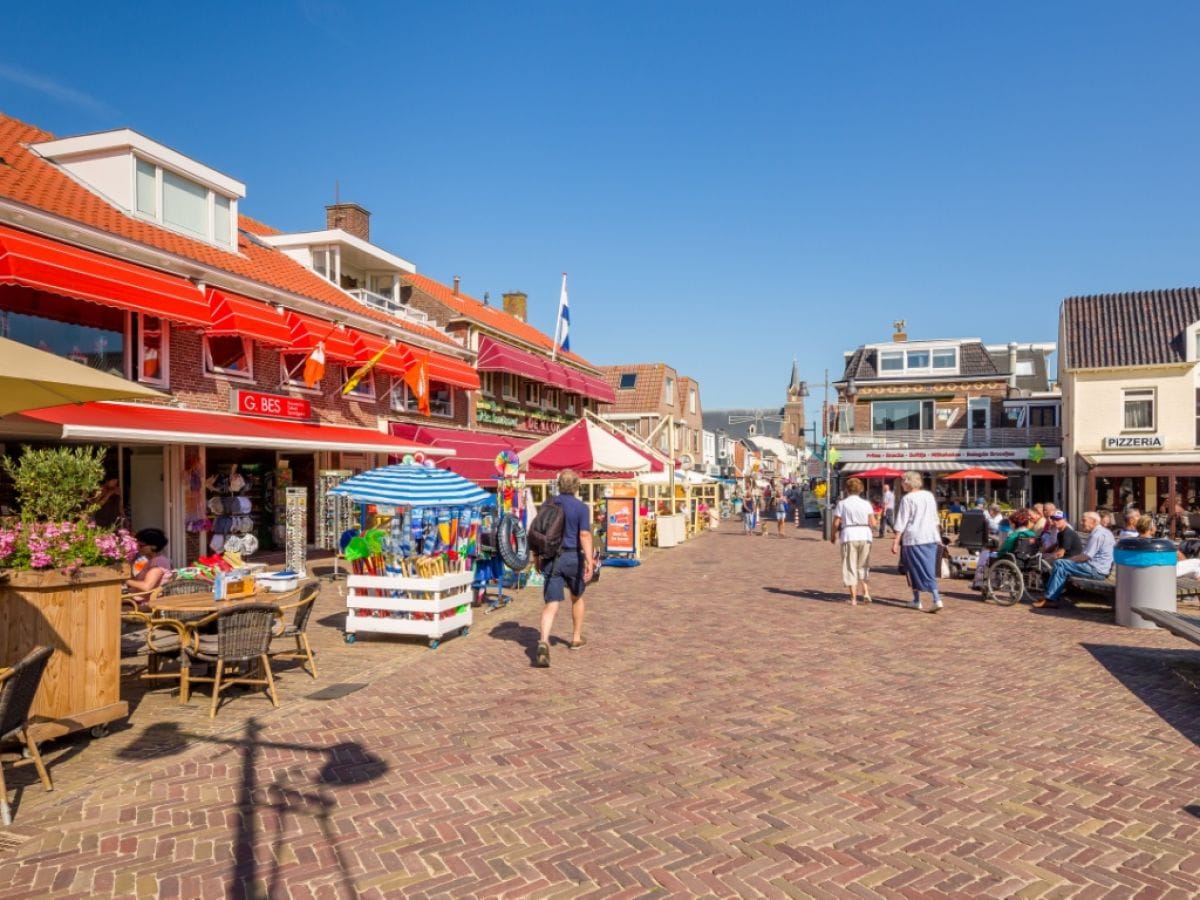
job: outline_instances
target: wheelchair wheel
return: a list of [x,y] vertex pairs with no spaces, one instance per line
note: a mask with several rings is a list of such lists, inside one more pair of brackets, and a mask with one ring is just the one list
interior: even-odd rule
[[993,560],[989,567],[987,584],[988,588],[988,598],[999,605],[1009,606],[1018,602],[1024,594],[1025,590],[1024,580],[1021,571],[1012,560]]

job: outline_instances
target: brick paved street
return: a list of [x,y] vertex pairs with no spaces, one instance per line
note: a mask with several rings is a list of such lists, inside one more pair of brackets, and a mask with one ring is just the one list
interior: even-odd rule
[[[589,596],[589,647],[577,653],[556,644],[549,671],[530,668],[539,602],[530,591],[435,652],[404,640],[340,643],[337,586],[324,590],[318,632],[321,678],[285,671],[279,711],[257,696],[235,696],[210,725],[202,697],[182,711],[167,690],[152,691],[137,704],[130,727],[101,740],[64,742],[50,754],[58,790],[45,795],[28,767],[8,779],[23,789],[15,827],[0,837],[0,896],[218,897],[551,896],[1196,896],[1200,883],[1200,654],[1170,635],[1117,629],[1100,609],[1051,614],[985,604],[961,582],[948,582],[947,611],[935,616],[900,608],[905,594],[883,541],[875,545],[874,605],[851,608],[843,602],[834,551],[811,530],[782,539],[745,537],[735,524],[651,557],[637,570],[607,570]],[[305,696],[337,682],[368,685],[341,699],[323,701]],[[565,609],[557,633],[569,634]]]

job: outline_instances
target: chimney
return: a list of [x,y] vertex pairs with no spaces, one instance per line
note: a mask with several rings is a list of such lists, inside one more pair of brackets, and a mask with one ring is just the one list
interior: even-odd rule
[[1008,353],[1008,387],[1014,390],[1017,386],[1017,356],[1018,344],[1015,342],[1010,342],[1007,347]]
[[907,340],[906,325],[906,320],[895,320],[893,324],[895,330],[893,336],[893,342],[904,342]]
[[355,203],[337,203],[325,207],[326,211],[327,229],[340,229],[369,243],[369,228],[370,212]]
[[520,292],[511,292],[502,294],[503,310],[521,321],[527,321],[527,294]]
[[460,283],[461,279],[460,276],[455,275],[453,278],[453,295],[458,296],[460,291]]

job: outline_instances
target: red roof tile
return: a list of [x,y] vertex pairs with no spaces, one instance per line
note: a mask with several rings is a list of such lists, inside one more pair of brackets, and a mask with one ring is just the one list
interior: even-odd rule
[[[169,253],[272,287],[386,323],[437,342],[456,346],[450,337],[430,327],[397,318],[358,303],[322,277],[277,250],[239,236],[237,254],[130,216],[81,185],[57,166],[31,152],[27,145],[52,140],[55,136],[0,113],[0,197]],[[273,234],[276,230],[241,215],[238,225],[253,234]]]

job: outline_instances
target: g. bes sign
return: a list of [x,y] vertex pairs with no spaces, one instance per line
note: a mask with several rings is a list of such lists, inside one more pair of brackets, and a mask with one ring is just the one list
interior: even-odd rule
[[235,413],[242,415],[298,420],[306,420],[311,418],[311,403],[305,399],[244,390],[237,390],[235,398]]

